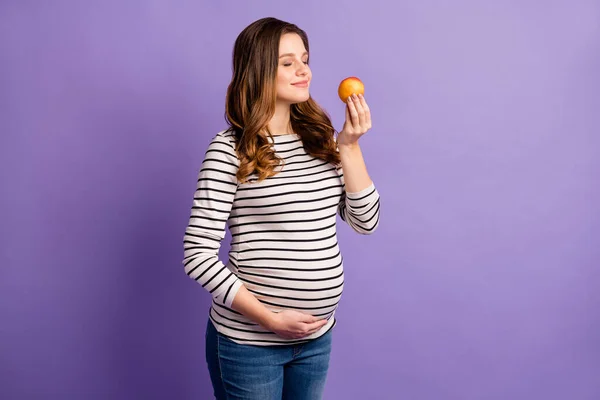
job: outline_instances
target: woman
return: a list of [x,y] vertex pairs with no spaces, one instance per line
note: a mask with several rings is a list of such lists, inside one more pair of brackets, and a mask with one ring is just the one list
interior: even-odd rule
[[[213,297],[206,334],[206,357],[216,399],[321,399],[327,373],[335,311],[343,289],[342,259],[336,237],[336,214],[360,234],[373,233],[379,222],[379,195],[367,172],[357,140],[372,126],[369,109],[363,96],[352,96],[347,102],[345,123],[336,140],[330,119],[310,96],[309,46],[306,34],[295,25],[273,18],[264,18],[253,23],[241,32],[234,45],[232,80],[227,90],[226,115],[230,128],[214,136],[205,155],[184,240],[186,273],[201,284]],[[228,263],[224,265],[217,256],[227,223],[232,237]]]

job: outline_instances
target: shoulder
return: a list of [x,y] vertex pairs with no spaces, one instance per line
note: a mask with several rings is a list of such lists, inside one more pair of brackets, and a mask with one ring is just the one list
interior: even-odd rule
[[206,151],[206,155],[213,153],[218,156],[237,160],[237,156],[235,140],[235,136],[233,132],[229,130],[222,130],[213,136],[210,142]]
[[226,168],[232,167],[239,168],[240,163],[235,146],[235,136],[233,132],[228,130],[222,130],[215,134],[210,141],[204,155],[204,163],[218,163],[221,167],[228,165]]
[[233,131],[227,129],[218,132],[211,140],[209,148],[215,145],[220,147],[224,147],[229,148],[235,155],[235,146],[236,148],[235,139],[235,135]]

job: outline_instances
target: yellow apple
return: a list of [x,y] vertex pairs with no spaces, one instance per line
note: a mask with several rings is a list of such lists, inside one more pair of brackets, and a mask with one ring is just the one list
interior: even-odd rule
[[364,94],[364,84],[359,78],[352,76],[342,80],[338,88],[338,94],[340,98],[343,102],[346,102],[349,96],[353,94]]

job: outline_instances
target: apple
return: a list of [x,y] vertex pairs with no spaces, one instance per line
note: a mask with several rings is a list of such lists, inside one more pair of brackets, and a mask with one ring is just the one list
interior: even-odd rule
[[338,88],[338,94],[340,98],[343,102],[346,102],[349,96],[353,94],[364,94],[364,85],[362,81],[356,77],[352,76],[346,78],[342,80]]

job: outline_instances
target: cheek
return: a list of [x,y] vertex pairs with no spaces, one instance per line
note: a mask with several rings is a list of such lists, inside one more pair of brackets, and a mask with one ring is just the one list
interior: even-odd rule
[[291,78],[287,75],[283,73],[279,73],[277,77],[277,85],[278,89],[283,89],[285,90],[287,88],[291,81]]
[[285,84],[287,80],[285,75],[283,74],[279,74],[277,78],[277,82],[280,86],[281,85]]

